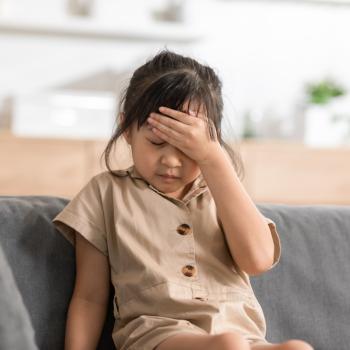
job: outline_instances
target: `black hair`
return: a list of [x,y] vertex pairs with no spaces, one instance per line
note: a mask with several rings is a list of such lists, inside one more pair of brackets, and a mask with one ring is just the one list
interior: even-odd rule
[[111,150],[120,136],[136,122],[138,130],[145,123],[151,112],[157,111],[161,105],[174,109],[180,110],[187,100],[190,107],[192,101],[196,101],[204,107],[204,115],[208,123],[210,138],[214,140],[216,130],[217,139],[227,152],[239,177],[244,173],[243,164],[239,155],[222,138],[221,125],[223,114],[222,83],[211,67],[201,64],[194,59],[180,55],[165,49],[141,66],[135,70],[130,80],[129,85],[122,94],[120,99],[118,115],[116,122],[117,127],[110,139],[103,153],[106,166],[109,172],[113,174],[110,163]]

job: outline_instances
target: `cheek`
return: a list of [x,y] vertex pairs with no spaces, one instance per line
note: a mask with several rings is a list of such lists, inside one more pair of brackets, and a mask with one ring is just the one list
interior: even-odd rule
[[141,150],[141,157],[146,159],[147,157],[148,161],[155,162],[159,156],[159,152],[153,145],[148,142],[149,143],[145,143]]
[[197,163],[192,161],[192,159],[189,165],[188,163],[188,169],[191,174],[191,176],[196,177],[200,174],[200,169]]

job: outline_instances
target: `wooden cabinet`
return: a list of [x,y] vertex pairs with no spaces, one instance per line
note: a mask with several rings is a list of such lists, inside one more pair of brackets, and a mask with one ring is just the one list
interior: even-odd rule
[[[50,195],[70,198],[75,195],[86,182],[94,175],[106,169],[99,165],[99,157],[103,150],[106,141],[88,141],[64,139],[46,139],[15,137],[7,133],[2,133],[0,136],[0,162],[1,166],[0,175],[0,195]],[[114,163],[123,167],[124,163],[119,161]]]
[[259,142],[244,142],[240,147],[246,170],[246,176],[243,182],[252,198],[258,202],[264,202],[294,204],[329,204],[350,205],[350,147],[332,148],[334,149],[312,148],[301,144],[279,141],[269,141]]
[[[288,204],[350,204],[350,148],[320,149],[310,148],[301,144],[283,141],[260,141],[254,140],[242,142],[233,146],[241,155],[245,169],[244,186],[255,202],[283,203]],[[105,170],[104,160],[100,158],[106,144],[107,140],[40,139],[15,137],[9,133],[2,132],[0,136],[0,195],[51,195],[72,198],[93,175]],[[132,164],[131,156],[125,142],[120,142],[114,153],[113,168],[124,168]]]

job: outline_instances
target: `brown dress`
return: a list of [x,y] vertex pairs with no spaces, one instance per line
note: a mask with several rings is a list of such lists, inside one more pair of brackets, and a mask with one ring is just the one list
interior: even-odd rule
[[[93,177],[83,188],[53,220],[56,228],[74,245],[74,231],[78,232],[105,255],[109,258],[112,283],[115,289],[114,308],[115,324],[112,336],[118,350],[133,349],[153,349],[162,341],[169,336],[185,332],[200,334],[216,334],[228,331],[238,332],[251,343],[266,343],[266,324],[263,311],[253,292],[248,275],[238,267],[230,253],[221,224],[218,218],[215,204],[202,175],[198,177],[185,197],[181,200],[169,197],[146,182],[137,171],[133,165],[127,169],[117,171],[117,177],[105,171]],[[274,266],[278,263],[281,253],[280,239],[274,222],[266,218],[275,246]]]

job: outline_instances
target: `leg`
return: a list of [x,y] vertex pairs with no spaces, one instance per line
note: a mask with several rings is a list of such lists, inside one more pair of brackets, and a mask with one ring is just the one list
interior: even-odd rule
[[244,339],[244,337],[237,333],[229,332],[224,333],[215,335],[203,335],[185,334],[181,334],[169,337],[158,345],[155,350],[217,350],[250,350],[250,347],[248,341]]
[[306,342],[302,340],[292,339],[294,340],[289,340],[285,342],[276,344],[256,345],[251,345],[251,350],[314,350],[314,349],[311,345]]

